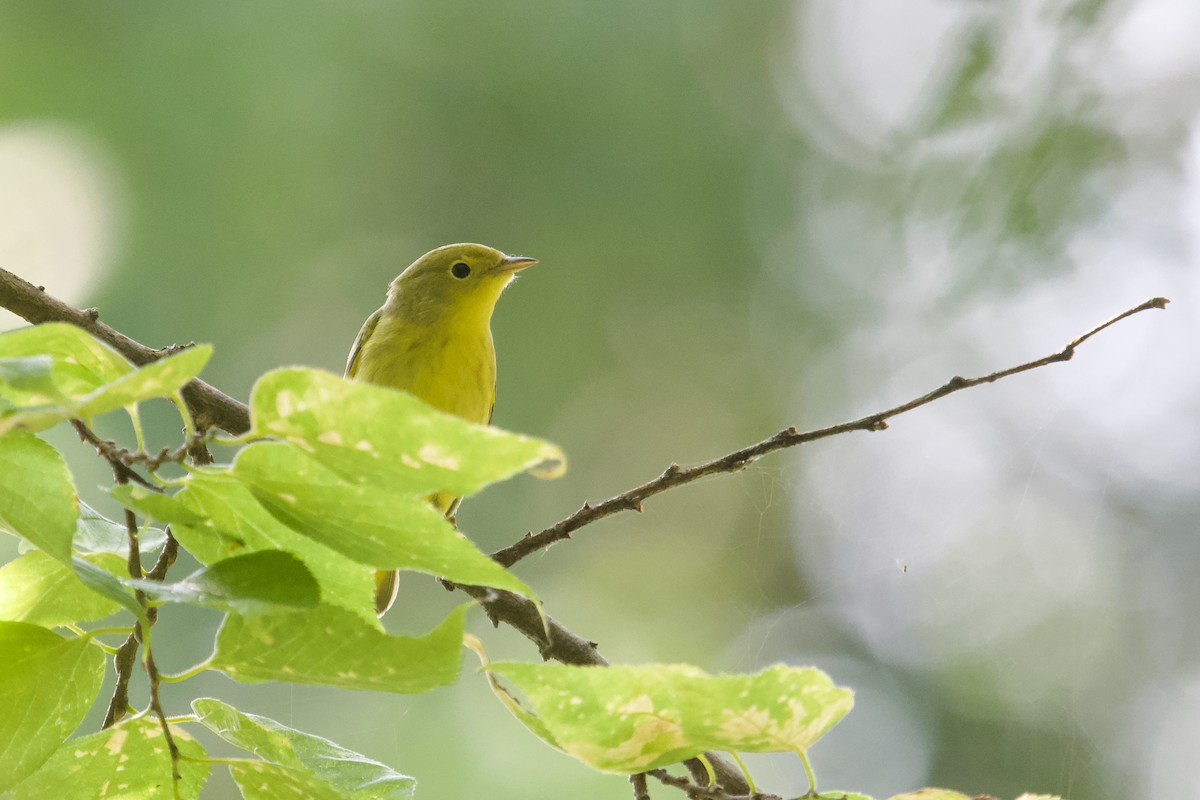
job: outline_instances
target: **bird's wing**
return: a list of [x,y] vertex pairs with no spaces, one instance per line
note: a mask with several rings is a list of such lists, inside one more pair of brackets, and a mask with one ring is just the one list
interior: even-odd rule
[[381,308],[367,318],[359,332],[354,342],[348,357],[345,376],[353,379],[357,370],[357,363],[363,347],[374,331],[381,317],[383,309]]

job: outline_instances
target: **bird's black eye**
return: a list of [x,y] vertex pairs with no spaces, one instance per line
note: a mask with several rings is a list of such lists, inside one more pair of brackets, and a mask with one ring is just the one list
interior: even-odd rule
[[471,269],[469,265],[463,262],[459,262],[452,265],[451,272],[454,277],[460,279],[465,279],[470,275]]

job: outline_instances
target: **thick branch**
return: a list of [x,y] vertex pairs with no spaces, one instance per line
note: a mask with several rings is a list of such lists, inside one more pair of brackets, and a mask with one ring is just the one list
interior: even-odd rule
[[641,511],[644,501],[667,490],[688,484],[708,475],[740,471],[764,455],[779,450],[853,431],[879,431],[887,429],[887,420],[962,390],[1056,363],[1070,361],[1077,348],[1094,335],[1125,318],[1152,308],[1163,309],[1169,301],[1165,298],[1156,297],[1124,312],[1082,334],[1057,353],[976,378],[954,377],[938,388],[905,403],[855,420],[824,428],[803,432],[791,427],[755,444],[740,449],[718,458],[685,468],[673,463],[658,477],[593,506],[585,502],[580,510],[536,534],[530,533],[514,544],[491,555],[495,560],[507,567],[536,552],[564,539],[582,527],[619,512],[629,510]]
[[[79,310],[47,294],[43,288],[35,286],[6,270],[0,269],[0,306],[35,324],[54,321],[65,322],[78,326],[111,346],[136,365],[145,365],[169,354],[172,349],[154,350],[128,337],[99,320],[97,309]],[[187,383],[182,393],[198,429],[202,431],[210,427],[216,427],[234,435],[240,435],[249,429],[249,413],[246,406],[199,379]]]

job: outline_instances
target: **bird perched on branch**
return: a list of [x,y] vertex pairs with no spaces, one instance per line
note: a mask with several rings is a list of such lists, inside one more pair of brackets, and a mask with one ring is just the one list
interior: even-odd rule
[[[385,304],[368,318],[358,334],[348,358],[346,376],[374,384],[405,390],[438,409],[480,425],[491,422],[495,398],[496,364],[490,321],[497,300],[519,271],[538,262],[533,258],[509,255],[480,244],[462,243],[443,246],[421,256],[391,282]],[[398,584],[396,571],[377,571],[375,605],[381,616],[393,603]],[[451,519],[461,498],[437,492],[428,501]]]

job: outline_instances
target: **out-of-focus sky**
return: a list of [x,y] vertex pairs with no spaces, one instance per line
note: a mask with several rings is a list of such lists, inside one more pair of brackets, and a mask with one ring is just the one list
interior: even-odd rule
[[[752,670],[776,661],[817,665],[858,692],[856,710],[810,753],[824,787],[888,794],[931,784],[1008,797],[1027,789],[1087,800],[1200,797],[1194,762],[1200,734],[1200,425],[1200,323],[1200,7],[1188,0],[1028,0],[991,4],[944,0],[815,0],[792,3],[316,2],[80,3],[0,2],[0,264],[153,346],[196,340],[216,345],[207,380],[240,397],[270,367],[299,363],[339,370],[360,323],[382,300],[387,281],[428,248],[476,240],[540,259],[504,296],[494,320],[500,379],[496,424],[558,441],[572,459],[569,475],[554,483],[521,477],[466,502],[460,526],[488,550],[656,474],[669,462],[710,458],[789,426],[816,428],[911,398],[958,374],[980,374],[1054,351],[1103,318],[1158,294],[1174,300],[1168,311],[1141,314],[1086,344],[1072,362],[961,394],[896,420],[888,433],[851,435],[794,450],[648,503],[644,514],[601,523],[519,567],[555,616],[620,662],[687,661],[710,670]],[[173,712],[196,690],[317,734],[418,776],[424,797],[532,797],[628,797],[622,779],[594,775],[518,729],[469,667],[457,686],[417,698],[237,684],[215,674],[170,689]],[[164,611],[162,668],[180,670],[204,656],[216,620],[202,612]],[[456,600],[427,581],[410,581],[391,627],[420,630]],[[808,788],[794,758],[751,758],[762,788],[797,795]],[[476,620],[476,629],[502,657],[538,658],[523,640]],[[105,478],[100,464],[57,433],[85,493]],[[177,437],[177,419],[151,417],[162,443]],[[213,778],[207,797],[233,796],[229,778]]]

